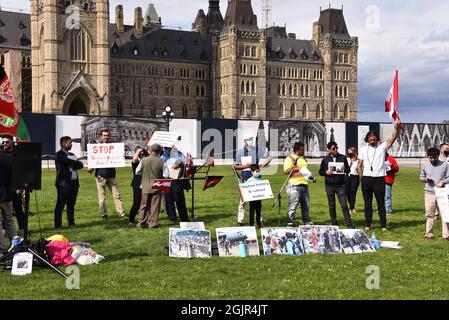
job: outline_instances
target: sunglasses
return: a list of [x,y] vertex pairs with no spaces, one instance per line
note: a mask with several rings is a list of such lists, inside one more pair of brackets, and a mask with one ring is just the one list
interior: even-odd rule
[[333,147],[329,150],[338,150],[338,147]]

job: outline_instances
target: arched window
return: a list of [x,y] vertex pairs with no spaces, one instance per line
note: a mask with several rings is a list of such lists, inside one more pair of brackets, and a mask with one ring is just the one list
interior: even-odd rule
[[244,94],[245,92],[245,85],[243,80],[242,79],[241,86],[241,94]]
[[184,96],[185,94],[185,89],[183,85],[181,85],[181,96]]
[[295,97],[298,97],[298,88],[296,83],[294,86],[293,93]]
[[338,88],[336,85],[335,90],[335,97],[338,98],[339,97],[338,94]]
[[343,98],[343,90],[341,85],[339,88],[339,97],[342,98]]
[[306,104],[304,104],[302,108],[302,117],[303,119],[307,119],[308,117],[308,109]]
[[190,96],[190,90],[189,85],[186,85],[185,90],[185,96],[188,96],[186,97]]
[[203,86],[201,86],[201,96],[204,97],[205,95],[205,87]]
[[253,81],[252,80],[251,87],[251,94],[253,94],[253,96],[256,92],[255,82]]
[[322,117],[322,109],[321,105],[318,104],[316,108],[316,117],[317,119],[321,119]]
[[305,88],[305,97],[309,97],[309,85],[306,85]]
[[295,118],[296,116],[296,108],[295,104],[292,104],[290,108],[290,118]]
[[286,94],[286,87],[284,82],[282,85],[282,95],[285,96]]
[[170,96],[174,96],[174,86],[175,85],[171,84],[170,89]]
[[281,93],[281,86],[282,85],[278,84],[277,89],[277,93],[280,97]]
[[344,119],[349,119],[350,117],[350,110],[348,104],[346,104],[344,108]]
[[123,110],[122,103],[119,101],[117,105],[117,109],[116,111],[118,116],[122,116],[123,114]]
[[200,95],[200,89],[198,85],[196,88],[196,96],[199,97]]
[[156,115],[157,111],[156,106],[152,105],[150,108],[150,117],[152,118],[156,118]]
[[152,95],[153,95],[153,85],[151,82],[149,85],[149,94]]
[[254,101],[251,106],[251,114],[250,112],[251,117],[256,117],[257,115],[257,106],[255,101]]
[[72,29],[71,34],[71,60],[73,61],[82,62],[86,62],[87,60],[87,54],[88,42],[88,38],[87,34],[82,30],[84,29]]
[[184,105],[182,108],[182,114],[183,118],[187,118],[188,116],[188,109],[187,105]]
[[271,83],[268,83],[267,92],[270,97],[271,95]]
[[334,108],[334,117],[335,119],[339,119],[340,117],[340,109],[338,105],[336,104]]
[[283,103],[280,103],[278,108],[278,112],[279,118],[285,117],[284,116],[284,107]]
[[289,96],[292,96],[293,94],[293,89],[292,84],[289,84],[289,87],[288,92]]
[[347,98],[348,98],[348,88],[346,85],[344,88],[344,97]]
[[239,112],[239,116],[241,117],[245,117],[245,102],[242,100],[240,104]]
[[203,117],[203,109],[202,105],[199,105],[198,108],[198,113],[197,111],[198,119],[202,119]]
[[164,89],[164,94],[165,96],[169,96],[170,91],[169,86],[166,82]]
[[321,84],[319,87],[319,97],[323,97],[323,87]]
[[301,85],[301,97],[305,97],[305,92],[304,85]]
[[246,94],[250,94],[250,84],[248,80],[246,83]]

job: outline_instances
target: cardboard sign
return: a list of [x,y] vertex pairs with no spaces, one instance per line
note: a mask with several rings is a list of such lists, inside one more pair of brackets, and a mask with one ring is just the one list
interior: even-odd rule
[[270,183],[268,180],[260,180],[262,181],[246,183],[242,183],[238,186],[240,193],[242,201],[247,202],[268,199],[272,199],[273,195]]
[[147,144],[149,146],[153,145],[154,144],[158,144],[163,147],[167,147],[171,148],[179,141],[180,135],[179,133],[173,132],[159,131],[155,131],[151,136]]
[[87,144],[88,160],[88,167],[92,169],[99,168],[110,168],[125,167],[124,148],[124,143],[112,143],[108,144]]
[[23,275],[32,274],[33,257],[31,253],[25,252],[19,252],[21,253],[16,253],[13,258],[13,262],[12,269],[11,271],[12,275],[19,275],[19,276]]
[[436,187],[434,188],[437,201],[438,207],[439,208],[442,220],[446,223],[449,223],[449,187],[441,188]]

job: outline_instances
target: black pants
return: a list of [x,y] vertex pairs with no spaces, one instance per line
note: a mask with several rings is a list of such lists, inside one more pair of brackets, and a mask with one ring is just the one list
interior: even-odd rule
[[367,177],[363,176],[361,181],[363,196],[365,204],[365,213],[366,227],[371,227],[373,216],[372,210],[373,194],[375,196],[378,208],[378,212],[382,229],[387,227],[387,223],[385,205],[385,184],[384,177]]
[[62,226],[62,213],[66,205],[67,209],[67,215],[68,225],[75,225],[74,210],[76,202],[78,191],[78,186],[74,183],[69,183],[63,187],[58,185],[56,186],[57,190],[57,201],[54,214],[54,225],[56,229]]
[[177,222],[176,208],[178,211],[179,217],[182,222],[188,222],[189,220],[185,199],[184,190],[181,181],[173,181],[170,188],[170,192],[165,193],[165,202],[166,210],[169,220],[173,222]]
[[357,175],[355,176],[349,176],[346,182],[346,193],[349,204],[349,209],[352,210],[355,208],[356,198],[357,193],[360,182],[359,176]]
[[13,209],[15,213],[19,228],[17,229],[22,230],[23,230],[25,226],[25,214],[23,209],[22,200],[22,194],[18,194],[14,191],[13,202]]
[[250,226],[254,226],[254,213],[256,216],[257,225],[260,226],[262,203],[262,201],[258,200],[260,201],[253,201],[249,202],[250,209],[249,218],[249,222]]
[[333,225],[338,225],[337,219],[335,195],[337,195],[343,214],[345,222],[348,228],[353,228],[353,226],[348,207],[347,202],[347,198],[345,189],[345,185],[335,185],[325,184],[325,188],[328,200],[329,212],[330,217]]
[[142,192],[141,188],[135,187],[133,187],[133,203],[129,213],[129,221],[130,223],[134,223],[135,222],[135,218],[139,211],[142,197]]

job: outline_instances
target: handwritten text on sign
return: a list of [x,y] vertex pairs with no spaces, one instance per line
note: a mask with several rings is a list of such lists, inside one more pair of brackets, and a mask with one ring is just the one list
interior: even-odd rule
[[437,202],[438,206],[441,216],[442,219],[445,223],[449,223],[449,198],[448,200],[449,194],[449,189],[447,186],[444,188],[440,188],[436,187],[434,188]]
[[171,132],[159,131],[155,131],[150,138],[147,144],[149,146],[153,145],[154,144],[158,144],[162,146],[163,147],[172,147],[176,144],[180,137],[179,133]]
[[273,195],[269,180],[262,180],[257,182],[243,183],[239,184],[239,188],[242,200],[245,202],[269,199],[273,198]]
[[112,143],[110,144],[87,144],[88,158],[88,168],[110,168],[125,167],[124,148],[124,143]]

